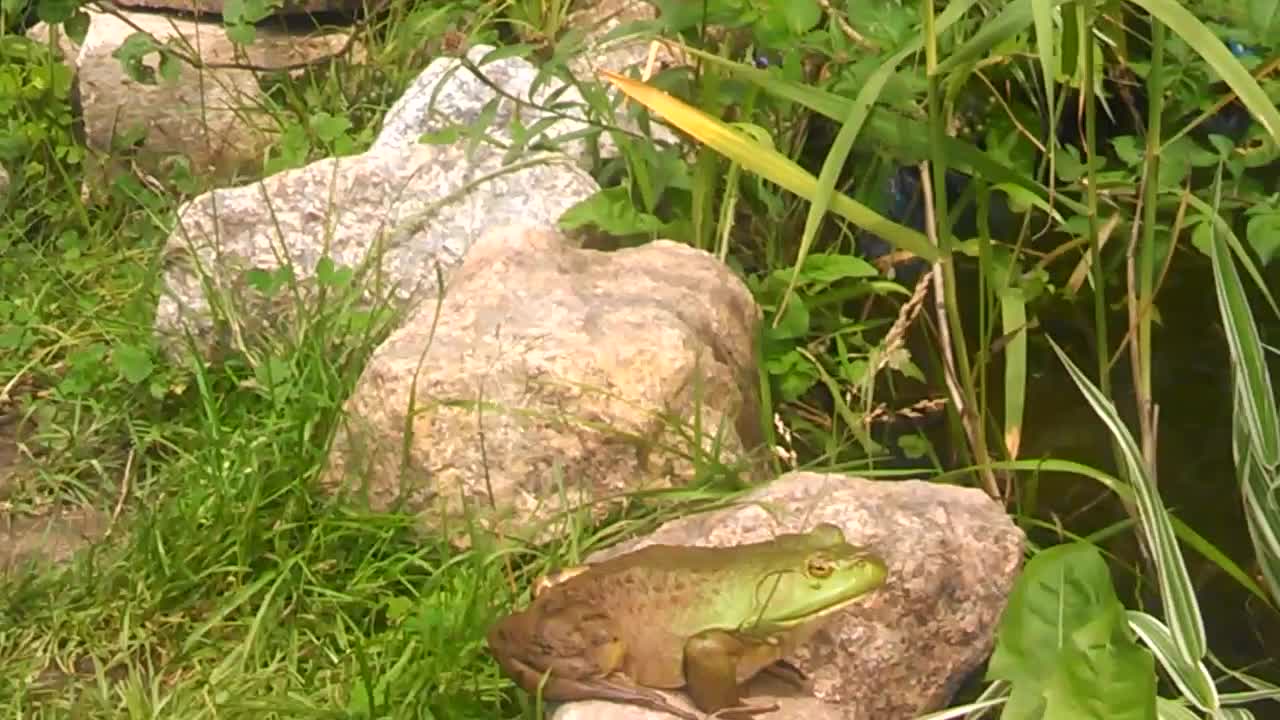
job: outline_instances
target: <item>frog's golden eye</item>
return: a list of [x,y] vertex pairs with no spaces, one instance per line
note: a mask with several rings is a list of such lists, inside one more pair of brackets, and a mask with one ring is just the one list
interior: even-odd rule
[[808,559],[807,569],[810,576],[822,579],[829,577],[833,574],[835,567],[834,563],[830,559],[823,555],[814,555]]

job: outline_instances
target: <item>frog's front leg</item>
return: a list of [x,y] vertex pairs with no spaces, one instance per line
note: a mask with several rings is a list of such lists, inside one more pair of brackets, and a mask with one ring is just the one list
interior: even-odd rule
[[778,710],[777,704],[761,706],[746,705],[742,700],[742,689],[737,680],[739,663],[746,654],[760,652],[760,644],[723,630],[708,630],[689,637],[684,646],[684,673],[688,693],[698,708],[710,714],[709,718],[722,718],[757,715]]

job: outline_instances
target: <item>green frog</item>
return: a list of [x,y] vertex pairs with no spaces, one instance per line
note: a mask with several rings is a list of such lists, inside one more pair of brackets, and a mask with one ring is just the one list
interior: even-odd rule
[[724,547],[653,545],[602,562],[568,569],[540,583],[529,607],[498,620],[488,634],[488,644],[501,669],[523,689],[557,702],[594,699],[631,703],[667,712],[687,720],[702,720],[654,691],[685,689],[696,707],[713,717],[764,712],[774,708],[751,706],[742,703],[743,684],[762,671],[799,674],[784,658],[811,636],[828,616],[883,585],[887,574],[885,562],[869,550],[850,544],[839,527],[825,522],[806,533],[783,534],[765,542]]

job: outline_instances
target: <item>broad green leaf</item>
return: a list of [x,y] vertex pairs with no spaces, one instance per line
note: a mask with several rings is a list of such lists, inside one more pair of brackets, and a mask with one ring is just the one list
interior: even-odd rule
[[1029,561],[1015,584],[999,627],[995,652],[989,664],[988,677],[1009,681],[1014,688],[1001,718],[1011,720],[1083,720],[1115,718],[1155,720],[1155,664],[1151,654],[1134,642],[1125,619],[1125,611],[1114,590],[1109,569],[1095,545],[1078,541],[1042,550]]
[[653,215],[639,211],[631,199],[627,187],[620,185],[599,191],[572,206],[562,214],[558,224],[563,229],[572,230],[587,226],[594,226],[611,235],[617,236],[656,233],[664,226],[661,219]]
[[131,384],[136,384],[144,380],[151,375],[154,365],[150,356],[146,350],[132,345],[120,345],[115,348],[112,354],[112,361],[121,377]]
[[1280,211],[1274,212],[1254,214],[1248,221],[1246,232],[1249,245],[1257,252],[1262,265],[1266,265],[1280,253]]
[[800,273],[804,282],[824,286],[846,279],[855,278],[875,277],[879,275],[879,271],[864,259],[853,255],[833,253],[824,253],[808,256]]
[[1051,337],[1050,344],[1089,403],[1107,428],[1119,447],[1125,470],[1125,476],[1134,491],[1139,523],[1145,543],[1153,558],[1166,619],[1173,632],[1178,649],[1188,663],[1194,663],[1203,658],[1206,650],[1205,631],[1197,598],[1166,509],[1160,497],[1158,487],[1148,473],[1139,448],[1111,402],[1087,378]]
[[41,21],[51,24],[59,24],[71,19],[78,9],[80,3],[75,0],[38,0],[36,4],[36,14]]
[[1068,661],[1061,663],[1046,687],[1047,706],[1042,720],[1156,720],[1156,678],[1153,658],[1149,651],[1131,642],[1104,642],[1085,646]]

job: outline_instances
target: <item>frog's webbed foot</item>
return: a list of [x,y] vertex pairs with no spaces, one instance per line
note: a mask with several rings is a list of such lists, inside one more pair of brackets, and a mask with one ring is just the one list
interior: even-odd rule
[[780,659],[765,668],[761,672],[788,684],[799,690],[807,692],[812,689],[810,680],[805,673],[792,663],[784,659]]

